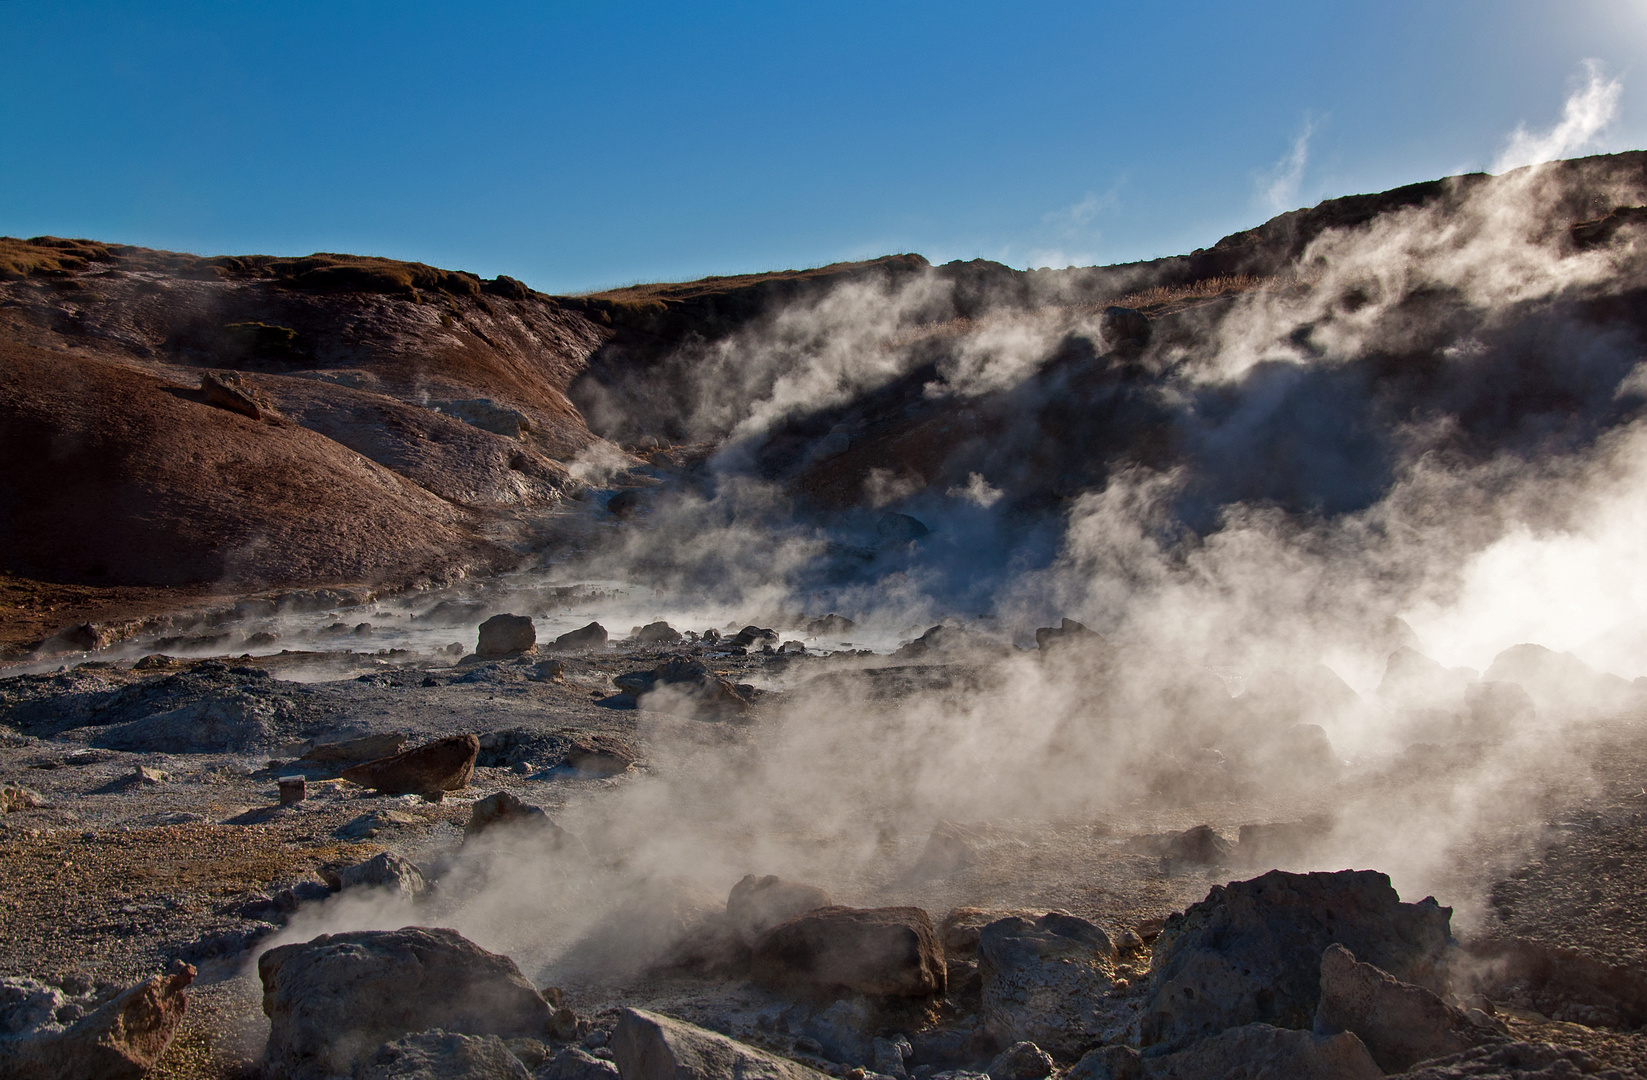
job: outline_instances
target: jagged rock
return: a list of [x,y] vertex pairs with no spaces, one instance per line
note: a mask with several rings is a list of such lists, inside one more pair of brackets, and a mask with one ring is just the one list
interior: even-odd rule
[[370,859],[335,871],[322,870],[321,875],[331,890],[337,892],[357,887],[386,888],[402,899],[413,900],[423,895],[430,887],[418,866],[403,858],[389,852],[382,852]]
[[434,1029],[385,1043],[364,1064],[356,1075],[359,1080],[532,1080],[531,1074],[496,1035],[476,1037]]
[[1151,337],[1151,324],[1149,318],[1141,312],[1134,309],[1117,306],[1109,306],[1104,309],[1100,321],[1100,333],[1104,343],[1111,351],[1121,353],[1135,353],[1147,346]]
[[733,928],[746,945],[752,946],[766,930],[794,916],[819,908],[831,906],[833,902],[828,893],[821,888],[785,880],[773,875],[758,877],[752,874],[746,876],[733,886],[727,901],[727,915]]
[[554,649],[564,651],[592,650],[605,648],[608,642],[608,633],[604,627],[596,621],[585,626],[558,636],[550,646]]
[[1038,649],[1044,651],[1071,643],[1101,645],[1105,641],[1099,634],[1080,623],[1065,616],[1058,627],[1041,627],[1034,632]]
[[[15,1006],[6,1009],[5,994],[0,994],[0,1012],[6,1020],[0,1033],[0,1077],[4,1080],[138,1080],[154,1066],[171,1040],[188,1007],[185,990],[197,974],[193,966],[178,964],[171,975],[153,977],[132,987],[66,1027],[56,1022],[55,1015],[29,1016]],[[19,1019],[28,1026],[19,1028]]]
[[312,1080],[351,1072],[385,1042],[436,1027],[459,1034],[546,1038],[551,1007],[520,973],[511,959],[483,950],[451,929],[409,927],[394,931],[365,931],[319,936],[308,942],[275,947],[259,957],[258,972],[263,988],[263,1010],[272,1023],[263,1061],[271,1080]]
[[227,373],[223,374],[207,373],[202,376],[199,388],[208,404],[258,420],[262,418],[265,407],[259,403],[250,387],[237,374]]
[[[908,1039],[900,1035],[894,1038],[873,1038],[871,1045],[871,1063],[876,1074],[900,1078],[907,1077],[907,1062],[913,1054],[913,1048]],[[1039,1080],[1038,1076],[1030,1080]]]
[[320,739],[304,751],[300,760],[324,764],[363,763],[393,756],[402,752],[407,741],[405,734],[393,733],[381,733],[331,739]]
[[44,800],[40,793],[31,789],[17,785],[6,784],[0,787],[0,813],[8,813],[45,806]]
[[1115,949],[1107,936],[1098,926],[1069,914],[1047,913],[1036,920],[1012,916],[986,925],[979,935],[979,973],[982,985],[980,1017],[987,1031],[1002,1045],[1028,1040],[1055,1053],[1072,1054],[1092,1042],[1098,1033],[1095,1008],[1114,983]]
[[987,1071],[992,1080],[1041,1080],[1051,1074],[1054,1068],[1053,1058],[1031,1041],[1018,1041],[1004,1050],[993,1059]]
[[1400,1072],[1423,1060],[1456,1054],[1494,1038],[1495,1033],[1478,1028],[1462,1010],[1448,1005],[1429,990],[1397,980],[1374,965],[1358,962],[1351,951],[1335,943],[1323,953],[1320,972],[1320,999],[1315,1016],[1314,1031],[1321,1036],[1350,1031],[1362,1041],[1380,1068],[1387,1073]]
[[796,990],[825,996],[851,991],[872,996],[924,997],[944,992],[948,980],[942,946],[926,912],[914,907],[863,909],[831,906],[800,914],[767,930],[752,947],[752,975],[756,982],[772,988]]
[[536,1080],[619,1080],[620,1074],[618,1067],[614,1062],[599,1058],[578,1047],[567,1047],[554,1057],[551,1062],[539,1070]]
[[366,787],[392,794],[420,794],[460,790],[468,784],[479,749],[479,739],[472,733],[447,737],[392,756],[345,769],[340,774],[343,778]]
[[643,626],[636,630],[632,636],[635,643],[640,644],[656,644],[675,643],[682,640],[682,634],[673,628],[665,621],[658,621]]
[[637,756],[633,748],[624,740],[615,736],[603,734],[580,735],[568,746],[562,762],[585,776],[605,777],[623,773],[636,762]]
[[497,614],[480,623],[475,656],[482,658],[497,658],[515,655],[536,648],[536,632],[531,617],[509,614]]
[[1446,993],[1444,954],[1450,942],[1450,908],[1441,907],[1430,897],[1417,904],[1401,903],[1387,876],[1373,871],[1296,874],[1276,870],[1250,880],[1213,887],[1206,899],[1169,918],[1156,943],[1143,1034],[1148,1042],[1176,1045],[1255,1021],[1299,1028],[1311,1025],[1320,995],[1320,958],[1330,944],[1339,943],[1402,979]]
[[509,791],[499,791],[473,804],[469,820],[465,826],[465,842],[474,839],[491,830],[499,830],[492,835],[504,834],[525,835],[545,841],[551,850],[560,850],[575,843],[571,835],[554,822],[541,807],[527,803]]
[[722,1035],[654,1013],[623,1008],[611,1038],[611,1045],[622,1080],[821,1080],[823,1074],[799,1064],[756,1049]]
[[1232,1028],[1199,1041],[1179,1052],[1142,1059],[1144,1080],[1242,1080],[1274,1077],[1289,1080],[1379,1080],[1383,1075],[1359,1040],[1349,1033],[1321,1037],[1308,1031],[1277,1028],[1266,1024],[1256,1023]]

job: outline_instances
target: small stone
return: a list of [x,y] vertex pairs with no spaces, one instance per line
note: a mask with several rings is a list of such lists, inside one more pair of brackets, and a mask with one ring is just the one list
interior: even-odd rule
[[40,793],[25,787],[8,784],[0,787],[0,814],[42,807],[46,804]]

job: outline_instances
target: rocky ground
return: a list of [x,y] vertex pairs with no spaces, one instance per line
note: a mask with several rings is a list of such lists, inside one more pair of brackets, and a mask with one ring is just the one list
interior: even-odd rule
[[[251,960],[271,945],[337,929],[454,924],[484,946],[512,956],[535,986],[559,986],[586,1031],[610,1032],[623,1007],[653,1009],[838,1074],[875,1063],[812,998],[753,977],[748,966],[695,939],[742,873],[806,870],[834,903],[865,909],[920,907],[939,925],[955,909],[982,909],[947,924],[974,927],[1014,913],[1068,912],[1122,945],[1108,977],[1152,987],[1150,946],[1165,919],[1205,898],[1215,885],[1281,869],[1322,870],[1355,864],[1353,832],[1330,823],[1423,807],[1475,775],[1470,752],[1431,745],[1357,759],[1330,786],[1202,783],[1065,816],[989,815],[935,823],[892,802],[859,801],[828,822],[731,809],[692,824],[719,855],[698,868],[659,858],[649,831],[668,832],[651,803],[683,783],[755,775],[763,753],[783,753],[810,696],[863,684],[904,708],[990,663],[935,651],[924,657],[761,653],[759,638],[740,656],[724,642],[628,643],[594,652],[390,659],[341,652],[93,664],[0,681],[5,737],[0,769],[12,806],[0,821],[0,974],[40,979],[92,1003],[183,960],[198,968],[186,1016],[151,1076],[256,1076],[268,1031]],[[1532,747],[1540,766],[1505,780],[1533,791],[1540,815],[1482,813],[1450,839],[1444,868],[1407,873],[1455,909],[1455,1001],[1486,999],[1514,1037],[1584,1050],[1599,1067],[1647,1071],[1641,967],[1647,952],[1647,727],[1629,711],[1562,730],[1560,754]],[[461,731],[480,737],[467,782],[439,796],[379,793],[339,775],[358,754],[430,742]],[[566,831],[553,844],[486,856],[466,831],[478,803],[503,791],[541,808]],[[903,1008],[893,1023],[911,1037],[972,1024],[982,1006],[964,931],[948,931],[948,991]],[[360,903],[373,890],[332,892],[325,877],[385,851],[411,861],[437,888],[410,908]],[[1003,1046],[984,1038],[928,1068],[984,1067]],[[303,801],[282,807],[277,780],[305,776]],[[1043,1038],[1065,1069],[1080,1055]],[[706,665],[668,683],[668,663]]]

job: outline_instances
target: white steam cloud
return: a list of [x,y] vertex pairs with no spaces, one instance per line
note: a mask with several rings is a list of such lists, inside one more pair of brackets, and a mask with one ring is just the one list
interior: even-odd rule
[[1570,156],[1591,146],[1596,138],[1616,117],[1623,86],[1619,80],[1605,77],[1600,61],[1590,59],[1583,62],[1584,82],[1566,101],[1561,121],[1545,132],[1532,132],[1519,124],[1491,170],[1496,173]]

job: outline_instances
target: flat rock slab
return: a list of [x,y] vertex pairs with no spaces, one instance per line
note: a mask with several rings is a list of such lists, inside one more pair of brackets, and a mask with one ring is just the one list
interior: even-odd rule
[[623,1009],[610,1041],[622,1080],[823,1080],[824,1074],[711,1031],[657,1014],[633,1009]]
[[398,754],[343,770],[341,777],[355,783],[390,794],[417,794],[461,790],[469,781],[479,749],[478,737],[473,734],[462,734],[441,739]]

